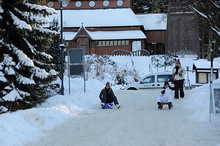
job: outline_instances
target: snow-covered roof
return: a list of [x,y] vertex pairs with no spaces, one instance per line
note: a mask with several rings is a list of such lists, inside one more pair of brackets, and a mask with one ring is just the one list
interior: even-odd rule
[[[142,25],[137,18],[133,11],[129,8],[121,8],[119,9],[93,9],[73,10],[64,10],[62,11],[63,17],[63,27],[81,27],[82,25],[85,27],[99,27],[120,26],[140,26]],[[56,10],[58,11],[58,14],[55,14],[49,17],[51,21],[54,18],[60,20],[60,10]]]
[[[194,61],[193,64],[194,64],[196,68],[209,69],[211,68],[211,61],[204,60],[200,59],[199,61]],[[216,69],[220,69],[220,61],[218,60],[214,60],[213,63],[213,68]]]
[[167,15],[162,13],[154,13],[152,14],[137,14],[136,16],[138,20],[139,20],[142,25],[144,25],[144,29],[147,30],[166,30],[167,24]]
[[128,30],[126,31],[90,31],[89,34],[93,40],[105,40],[112,39],[110,40],[117,39],[146,39],[146,37],[144,33],[142,31],[138,30]]
[[[125,31],[87,31],[87,32],[93,40],[112,40],[117,39],[115,40],[122,39],[146,39],[146,37],[144,33],[142,31],[138,30],[127,30]],[[63,35],[64,35],[64,39],[67,40],[72,40],[75,36],[78,33],[76,32],[64,32]]]
[[77,32],[63,32],[63,36],[65,40],[71,40],[76,36]]

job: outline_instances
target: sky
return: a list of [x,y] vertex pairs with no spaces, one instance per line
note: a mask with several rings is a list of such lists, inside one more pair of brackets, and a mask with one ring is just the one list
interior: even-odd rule
[[[86,81],[84,87],[84,80],[81,78],[71,78],[69,83],[69,79],[65,74],[64,81],[65,95],[57,95],[53,96],[46,100],[46,102],[39,105],[35,108],[30,109],[26,110],[22,110],[11,113],[0,114],[1,123],[0,121],[0,145],[5,146],[22,146],[25,142],[29,141],[36,140],[45,134],[43,131],[55,128],[58,125],[64,123],[71,118],[87,112],[92,114],[94,112],[92,107],[96,106],[99,102],[98,96],[100,91],[104,86],[107,81],[114,84],[115,73],[104,73],[104,79],[99,77],[92,78],[92,74],[88,72],[87,76],[88,80]],[[189,103],[188,108],[195,109],[194,118],[200,122],[210,122],[209,111],[210,88],[210,84],[203,84],[205,85],[192,89],[194,92],[185,99]],[[145,67],[143,67],[144,62],[150,59],[150,57],[132,57],[133,65],[132,67],[131,57],[124,57],[116,56],[110,58],[118,64],[119,72],[125,68],[125,67],[134,69],[140,73],[140,76],[146,75],[149,71],[149,64],[146,63]],[[183,68],[187,65],[192,66],[193,61],[195,61],[194,56],[189,58],[180,58]],[[220,122],[219,114],[214,115],[212,114],[211,122],[214,124]],[[113,90],[120,90],[121,85],[112,86]],[[193,84],[195,78],[194,73],[190,73],[192,84]],[[213,84],[220,84],[220,80],[215,80]],[[171,66],[166,69],[170,70],[174,67]],[[153,71],[156,72],[157,68],[153,68]],[[161,68],[159,71],[163,71],[165,69]],[[219,62],[219,57],[215,61]],[[69,91],[69,84],[71,89]]]

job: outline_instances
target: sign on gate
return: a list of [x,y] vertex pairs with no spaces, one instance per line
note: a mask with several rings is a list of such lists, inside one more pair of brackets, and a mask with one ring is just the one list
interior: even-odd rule
[[212,112],[215,114],[220,114],[220,84],[213,84],[212,87],[212,106],[211,106],[213,110]]
[[83,70],[84,71],[83,67],[84,69],[83,65],[70,65],[69,70],[69,74],[72,75],[82,75],[84,74]]
[[69,94],[70,92],[70,77],[77,76],[82,76],[84,79],[84,93],[85,91],[85,78],[84,61],[84,49],[80,48],[71,48],[73,49],[69,49],[68,64],[69,69],[68,67],[69,81]]
[[74,49],[69,49],[69,51],[70,61],[69,59],[70,64],[78,63],[82,63],[83,65],[84,61],[83,57],[84,53],[84,50],[81,48],[72,48]]
[[83,74],[84,76],[84,50],[81,48],[72,48],[74,49],[69,49],[69,76],[78,75],[82,76]]

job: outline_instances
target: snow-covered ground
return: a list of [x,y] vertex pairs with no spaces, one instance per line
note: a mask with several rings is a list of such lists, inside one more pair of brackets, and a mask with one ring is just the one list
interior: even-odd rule
[[[33,109],[18,111],[12,113],[8,113],[0,115],[1,120],[0,125],[0,145],[5,146],[46,145],[62,146],[75,145],[83,145],[85,144],[98,146],[101,145],[144,145],[161,145],[168,146],[179,145],[220,146],[220,115],[209,114],[210,98],[210,88],[209,84],[204,85],[190,90],[186,90],[186,95],[184,99],[178,100],[174,100],[174,108],[170,110],[166,109],[162,110],[158,110],[156,104],[155,96],[159,90],[131,91],[125,91],[119,90],[121,86],[112,86],[119,101],[122,105],[121,109],[103,110],[100,109],[100,102],[98,98],[99,92],[104,86],[106,81],[112,81],[112,77],[108,75],[102,80],[92,79],[88,73],[88,79],[86,82],[86,92],[84,92],[84,82],[82,78],[75,78],[70,80],[70,91],[69,88],[69,79],[66,75],[64,79],[65,91],[65,95],[57,95],[50,98],[44,103]],[[136,70],[142,75],[144,75],[150,72],[150,59],[146,57],[133,57],[132,60]],[[131,58],[115,57],[114,60],[120,64],[120,70],[126,66],[131,67]],[[190,66],[192,68],[193,58],[181,58],[182,67]],[[191,83],[195,82],[195,77],[194,73],[190,73]],[[220,84],[219,79],[214,82]],[[170,66],[167,70],[173,69]],[[157,71],[154,67],[152,71]]]

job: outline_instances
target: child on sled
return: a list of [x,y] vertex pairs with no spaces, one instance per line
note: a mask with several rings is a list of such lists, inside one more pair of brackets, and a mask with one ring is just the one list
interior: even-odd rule
[[158,109],[162,109],[163,107],[163,103],[168,103],[168,108],[171,109],[173,107],[172,102],[172,101],[174,97],[174,95],[172,89],[167,81],[166,83],[165,81],[164,86],[158,95],[156,95],[157,105],[158,103]]
[[107,81],[106,85],[101,91],[99,95],[100,101],[101,99],[101,105],[103,109],[105,107],[112,108],[113,104],[112,103],[113,101],[117,109],[119,109],[121,105],[119,103],[116,96],[115,96],[113,91],[111,87],[110,88],[110,83],[108,82]]

